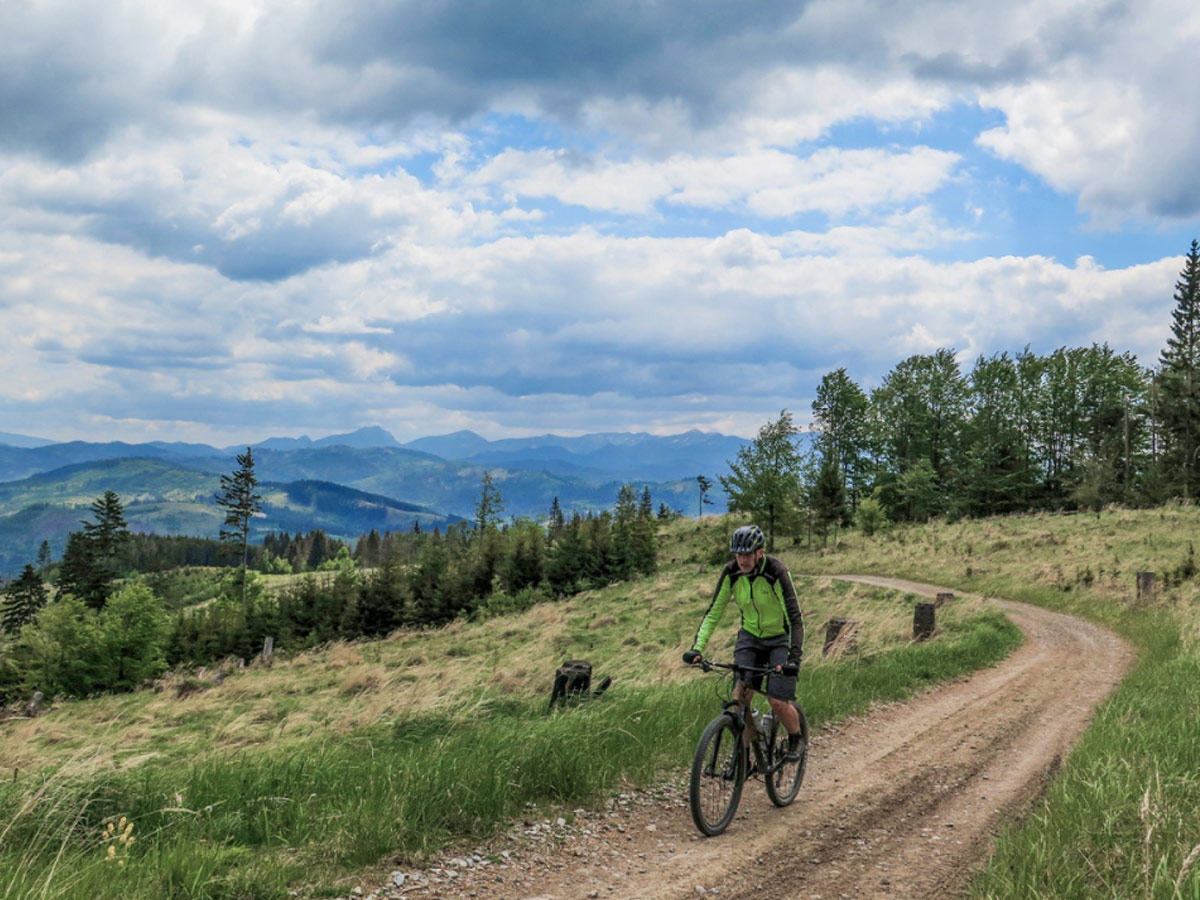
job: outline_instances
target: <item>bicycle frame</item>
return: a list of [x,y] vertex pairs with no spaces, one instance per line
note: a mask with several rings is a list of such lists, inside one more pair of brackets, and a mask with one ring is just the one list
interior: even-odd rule
[[[707,836],[722,834],[736,813],[744,784],[750,776],[762,775],[768,796],[780,808],[791,804],[803,780],[808,733],[807,720],[800,705],[792,701],[800,722],[802,751],[798,762],[785,748],[786,733],[772,711],[760,718],[755,716],[751,698],[722,696],[722,710],[705,728],[693,758],[689,791],[689,803],[693,820],[700,831]],[[736,685],[738,673],[768,674],[777,670],[773,667],[746,667],[700,659],[698,663],[706,673],[718,668],[729,670]]]
[[[753,710],[752,702],[732,698],[723,702],[723,710],[737,722],[738,732],[744,736],[742,748],[752,748],[756,771],[750,773],[748,765],[745,770],[748,777],[753,774],[762,774],[767,778],[777,772],[784,764],[784,760],[774,760],[770,737],[763,729],[762,722],[750,716],[753,727],[748,735],[746,726],[747,710]],[[756,675],[768,675],[777,671],[772,667],[750,667],[728,664],[702,659],[699,664],[703,671],[708,672],[715,668],[730,670],[736,688],[738,671]]]

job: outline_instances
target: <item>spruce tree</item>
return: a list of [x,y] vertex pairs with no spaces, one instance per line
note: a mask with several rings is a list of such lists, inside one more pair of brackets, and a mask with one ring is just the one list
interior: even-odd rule
[[1159,380],[1159,413],[1167,441],[1168,464],[1176,473],[1185,500],[1190,498],[1195,481],[1196,455],[1200,448],[1200,244],[1193,240],[1175,289],[1171,334],[1161,355],[1161,374]]
[[30,622],[45,605],[48,599],[48,592],[41,577],[31,564],[26,564],[21,574],[4,590],[4,600],[0,608],[0,628],[11,634],[17,633],[22,626]]
[[36,564],[39,573],[44,580],[52,562],[52,551],[48,540],[43,540],[40,545],[37,553]]
[[246,452],[236,456],[238,467],[231,475],[221,475],[221,490],[215,497],[217,505],[225,510],[224,524],[220,531],[220,540],[240,548],[242,558],[240,570],[243,602],[245,604],[247,589],[247,578],[248,546],[251,518],[262,510],[262,497],[255,492],[258,483],[254,471],[254,461],[251,448],[247,447]]
[[107,601],[113,582],[125,564],[130,537],[119,496],[109,489],[91,505],[94,521],[82,521],[83,531],[69,533],[60,568],[58,584],[61,592],[72,594],[94,609],[101,609]]
[[503,501],[499,490],[495,485],[490,471],[484,471],[481,486],[481,493],[475,509],[475,527],[481,533],[496,528],[503,509]]
[[557,495],[553,499],[549,514],[548,529],[548,535],[551,542],[556,541],[562,533],[565,527],[565,520]]
[[81,522],[99,564],[113,576],[115,576],[126,546],[131,538],[124,515],[123,506],[119,497],[114,491],[108,490],[93,503],[91,509],[95,522]]
[[830,528],[847,525],[850,520],[845,485],[836,460],[832,455],[827,455],[822,463],[812,493],[812,506],[818,529],[822,537],[823,545],[827,539]]

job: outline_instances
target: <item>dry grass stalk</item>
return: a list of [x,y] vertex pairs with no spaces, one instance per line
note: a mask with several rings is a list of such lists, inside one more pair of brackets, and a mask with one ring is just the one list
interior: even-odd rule
[[857,649],[859,634],[859,622],[848,619],[834,640],[822,651],[825,658],[832,661],[837,661],[847,654]]
[[[1139,811],[1139,816],[1145,827],[1143,842],[1143,879],[1144,895],[1148,900],[1152,899],[1152,847],[1153,835],[1157,825],[1158,815],[1158,805],[1157,800],[1161,800],[1161,781],[1156,768],[1154,783],[1148,786],[1144,793]],[[1152,801],[1152,790],[1154,797]]]
[[1200,844],[1197,844],[1191,851],[1185,859],[1182,865],[1174,884],[1174,892],[1178,895],[1182,887],[1184,881],[1191,867],[1198,861],[1200,861]]

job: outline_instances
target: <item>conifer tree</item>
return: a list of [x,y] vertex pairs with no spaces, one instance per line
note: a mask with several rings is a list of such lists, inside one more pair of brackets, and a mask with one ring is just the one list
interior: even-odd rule
[[221,490],[215,497],[217,505],[225,510],[224,524],[220,531],[220,540],[240,548],[242,557],[240,572],[242,586],[243,604],[246,599],[248,554],[250,521],[262,508],[262,497],[255,492],[258,483],[254,471],[254,461],[251,448],[247,446],[246,453],[237,455],[238,468],[230,475],[221,475]]
[[1171,335],[1161,355],[1161,375],[1159,381],[1159,411],[1168,443],[1167,452],[1169,463],[1177,473],[1184,500],[1190,498],[1195,483],[1196,455],[1200,448],[1200,244],[1193,240],[1175,289],[1174,298],[1176,305],[1172,313]]
[[130,537],[119,496],[109,489],[91,505],[94,521],[82,521],[83,531],[69,533],[59,575],[59,590],[72,594],[94,609],[101,609],[107,601],[112,583],[124,563]]
[[836,461],[831,455],[827,455],[821,465],[813,491],[812,506],[817,525],[824,543],[831,527],[848,525],[850,518],[844,483]]
[[632,566],[635,571],[641,574],[649,574],[655,571],[657,563],[657,531],[649,487],[645,486],[643,491],[636,519],[633,525]]
[[638,501],[634,486],[625,482],[618,491],[612,522],[612,559],[614,574],[621,579],[627,577],[635,570],[635,526],[638,516]]
[[43,540],[39,547],[36,560],[36,565],[39,573],[44,580],[52,562],[52,551],[48,540]]
[[481,493],[475,509],[475,525],[480,534],[496,527],[503,509],[503,501],[499,490],[495,485],[490,471],[485,471],[482,478]]
[[549,515],[548,528],[548,535],[551,542],[556,541],[562,533],[565,526],[564,516],[557,495],[553,499]]
[[46,604],[48,597],[47,589],[41,577],[31,564],[26,564],[20,575],[4,590],[4,600],[0,608],[0,628],[11,634],[17,633],[23,625],[29,623]]
[[99,565],[114,576],[121,556],[130,536],[119,496],[113,490],[108,490],[91,505],[94,522],[81,522]]
[[68,534],[60,566],[58,578],[58,593],[70,594],[86,602],[98,589],[97,568],[92,547],[83,532],[72,532]]

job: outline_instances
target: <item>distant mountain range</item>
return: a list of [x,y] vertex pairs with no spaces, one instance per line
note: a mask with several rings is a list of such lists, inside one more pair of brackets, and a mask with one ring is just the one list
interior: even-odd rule
[[[468,430],[400,444],[383,428],[373,427],[314,441],[307,438],[272,438],[254,445],[255,469],[265,501],[263,517],[255,519],[255,533],[320,529],[349,541],[368,530],[407,530],[415,520],[427,529],[472,516],[485,470],[490,472],[500,491],[506,516],[545,517],[555,497],[566,513],[611,508],[622,483],[650,488],[653,500],[694,516],[698,508],[697,475],[716,480],[746,440],[695,431],[663,437],[646,434],[595,434],[569,438],[552,435],[492,442]],[[121,495],[132,530],[216,537],[222,518],[213,501],[222,474],[231,472],[244,445],[222,448],[190,443],[39,443],[37,438],[0,433],[0,575],[11,574],[33,558],[42,540],[49,540],[56,557],[97,496],[110,489]],[[706,512],[724,511],[724,498],[717,488]]]
[[[133,457],[78,464],[36,475],[27,479],[0,484],[0,574],[11,575],[34,558],[43,539],[49,541],[55,558],[60,557],[70,531],[80,530],[80,521],[90,518],[90,504],[108,489],[120,494],[129,528],[134,532],[217,537],[224,517],[213,498],[220,488],[220,475],[187,469],[163,460]],[[350,542],[374,527],[381,532],[412,529],[414,522],[426,530],[445,527],[461,518],[326,481],[300,480],[282,484],[262,479],[257,489],[263,499],[263,510],[251,523],[255,539],[269,532],[306,532],[317,529]]]

